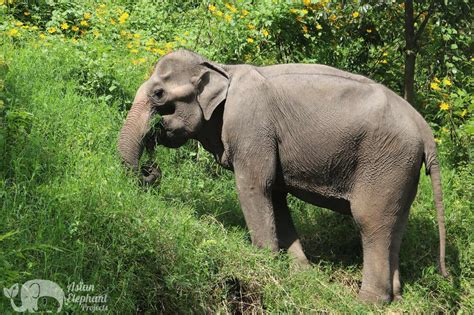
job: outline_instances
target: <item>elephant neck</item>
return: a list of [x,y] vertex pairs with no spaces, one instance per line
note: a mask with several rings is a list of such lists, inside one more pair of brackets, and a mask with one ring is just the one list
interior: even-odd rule
[[222,103],[215,111],[212,116],[210,120],[205,122],[202,127],[199,133],[197,134],[196,139],[203,145],[204,149],[213,154],[219,164],[221,164],[221,160],[224,150],[224,146],[222,140],[222,129],[223,119],[222,121],[224,107]]

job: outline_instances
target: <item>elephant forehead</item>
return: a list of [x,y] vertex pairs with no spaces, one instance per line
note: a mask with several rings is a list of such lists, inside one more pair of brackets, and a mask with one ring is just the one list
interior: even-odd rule
[[155,71],[156,75],[163,80],[166,80],[170,78],[175,80],[179,78],[183,79],[188,78],[193,75],[193,73],[197,71],[197,67],[200,63],[200,59],[193,56],[188,56],[181,54],[176,53],[172,53],[161,58],[158,62],[156,66]]

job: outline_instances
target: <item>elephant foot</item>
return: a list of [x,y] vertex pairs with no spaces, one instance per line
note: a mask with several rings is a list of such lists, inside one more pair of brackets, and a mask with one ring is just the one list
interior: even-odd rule
[[393,302],[399,302],[403,301],[403,299],[401,295],[397,294],[398,295],[394,295],[393,298]]
[[292,258],[294,267],[297,267],[297,270],[305,270],[311,267],[311,265],[304,252],[302,248],[301,244],[299,240],[295,240],[292,244],[287,250],[290,257]]
[[368,303],[383,304],[390,303],[392,299],[390,295],[386,294],[379,294],[365,290],[360,289],[362,290],[359,291],[358,298],[362,301]]
[[305,258],[307,257],[290,257],[292,258],[291,265],[291,269],[295,271],[303,271],[307,270],[311,268],[311,263]]

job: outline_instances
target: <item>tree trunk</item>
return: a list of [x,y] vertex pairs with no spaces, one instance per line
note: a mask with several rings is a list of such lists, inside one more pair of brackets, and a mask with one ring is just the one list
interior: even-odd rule
[[415,104],[414,78],[415,74],[416,48],[416,38],[414,25],[414,21],[413,0],[405,0],[405,40],[406,44],[405,49],[405,60],[404,83],[404,97],[408,102],[414,106]]

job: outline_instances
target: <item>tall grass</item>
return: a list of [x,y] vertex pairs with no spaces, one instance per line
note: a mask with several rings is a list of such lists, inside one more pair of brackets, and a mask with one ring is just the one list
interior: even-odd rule
[[[31,114],[31,128],[12,141],[7,140],[3,154],[0,184],[0,288],[35,278],[52,280],[64,287],[69,283],[82,281],[95,286],[97,294],[108,294],[108,310],[113,313],[237,312],[241,311],[296,312],[322,311],[344,313],[376,311],[443,312],[471,312],[474,308],[474,216],[472,204],[472,168],[458,171],[442,168],[448,233],[447,259],[452,279],[444,280],[436,271],[438,241],[436,217],[432,202],[429,178],[422,176],[417,198],[413,206],[401,253],[401,272],[404,282],[404,301],[387,306],[363,305],[355,298],[361,279],[361,247],[357,229],[352,219],[290,199],[291,207],[306,250],[314,265],[309,270],[296,270],[284,253],[277,255],[251,246],[235,193],[232,175],[216,167],[209,156],[193,143],[179,150],[159,149],[159,161],[165,172],[160,190],[143,190],[122,168],[116,152],[116,138],[124,118],[123,103],[130,102],[135,90],[147,72],[147,65],[135,67],[122,61],[125,57],[121,51],[110,51],[107,59],[113,61],[110,69],[122,92],[122,98],[102,98],[93,93],[84,93],[85,82],[81,70],[81,50],[59,42],[40,45],[34,42],[16,45],[4,40],[0,49],[9,67],[5,80],[8,111],[21,110]],[[8,298],[0,299],[0,314],[12,312]],[[71,312],[81,311],[77,304],[67,304],[64,309]],[[89,58],[101,57],[99,50]]]

